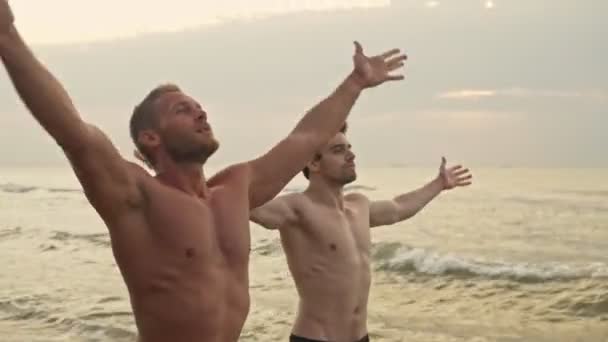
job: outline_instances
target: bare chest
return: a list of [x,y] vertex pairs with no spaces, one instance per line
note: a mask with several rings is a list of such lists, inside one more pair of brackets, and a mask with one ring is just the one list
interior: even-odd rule
[[221,188],[213,189],[210,198],[202,199],[184,194],[176,190],[158,187],[152,190],[149,196],[148,206],[146,216],[151,241],[157,248],[161,249],[168,255],[198,264],[225,263],[231,266],[241,266],[246,267],[249,256],[250,241],[248,217],[249,213],[247,198],[229,189]]
[[313,205],[309,208],[310,212],[304,216],[303,228],[312,241],[326,252],[340,259],[348,260],[364,258],[366,261],[369,257],[371,244],[369,226],[369,214],[367,208],[354,205],[347,206],[344,211],[340,211],[320,206]]

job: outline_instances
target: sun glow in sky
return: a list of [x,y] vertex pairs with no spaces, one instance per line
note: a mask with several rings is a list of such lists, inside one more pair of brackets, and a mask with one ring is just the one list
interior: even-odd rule
[[[283,0],[175,0],[171,1],[121,0],[55,0],[51,1],[29,0],[21,0],[10,3],[17,17],[19,27],[32,43],[41,44],[83,42],[131,37],[146,33],[168,31],[177,31],[190,28],[220,23],[226,20],[241,18],[252,18],[277,14],[301,11],[322,11],[339,9],[385,7],[406,3],[410,6],[426,7],[432,9],[441,7],[443,2],[436,0]],[[494,9],[496,3],[492,0],[484,0],[481,8]]]
[[[606,143],[608,88],[606,73],[605,14],[608,7],[606,0],[555,1],[543,0],[218,0],[10,0],[20,32],[44,61],[60,78],[86,117],[112,135],[121,151],[130,155],[132,148],[124,115],[145,90],[158,82],[175,81],[199,98],[212,114],[212,120],[224,142],[215,163],[220,164],[254,156],[282,137],[279,132],[288,131],[297,115],[328,93],[351,67],[352,39],[360,40],[369,54],[393,47],[402,47],[409,57],[405,70],[406,81],[367,94],[350,120],[352,141],[375,142],[356,144],[362,162],[379,164],[405,160],[413,164],[436,163],[436,155],[445,153],[456,159],[491,165],[607,166]],[[0,118],[0,164],[65,162],[48,137],[40,132],[15,93],[8,77],[0,77]],[[273,133],[263,134],[251,129],[263,121]],[[11,152],[15,140],[26,140],[18,156]],[[240,131],[251,132],[243,138]]]
[[315,10],[319,11],[346,8],[360,8],[390,6],[391,0],[206,0],[183,0],[161,1],[133,0],[54,0],[50,1],[34,0],[20,0],[11,2],[20,30],[27,36],[29,41],[36,43],[61,43],[91,41],[135,36],[142,33],[183,30],[188,28],[217,23],[227,19],[245,18],[307,10]]

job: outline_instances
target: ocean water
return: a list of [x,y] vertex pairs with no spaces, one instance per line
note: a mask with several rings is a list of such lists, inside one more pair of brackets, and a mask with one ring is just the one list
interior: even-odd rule
[[[373,279],[369,309],[369,330],[373,341],[476,341],[519,341],[608,342],[608,169],[473,169],[475,183],[471,187],[442,194],[416,217],[396,225],[373,229]],[[88,204],[69,169],[4,169],[0,174],[0,341],[134,341],[136,332],[125,287],[113,259],[105,227]],[[252,224],[253,251],[250,265],[252,306],[240,341],[286,341],[295,313],[297,297],[276,232],[267,231]],[[435,175],[436,169],[390,168],[359,169],[359,179],[348,191],[362,191],[373,199],[383,199],[421,186]],[[297,191],[303,188],[305,179],[298,177],[285,191]]]

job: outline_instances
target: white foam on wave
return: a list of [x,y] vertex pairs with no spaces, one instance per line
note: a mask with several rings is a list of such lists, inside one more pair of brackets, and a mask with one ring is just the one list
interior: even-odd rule
[[415,272],[432,275],[450,275],[468,277],[500,278],[524,282],[561,281],[589,278],[608,278],[608,265],[599,262],[590,264],[577,266],[558,263],[546,263],[542,264],[526,263],[490,262],[465,258],[448,254],[441,254],[421,248],[400,247],[396,249],[393,255],[383,260],[378,260],[378,269],[403,273]]
[[10,193],[21,194],[27,193],[39,190],[44,191],[51,193],[83,193],[82,189],[76,188],[48,188],[35,186],[31,186],[12,183],[5,183],[0,185],[0,192]]
[[25,186],[11,183],[7,183],[5,184],[0,184],[0,191],[8,193],[25,193],[33,191],[38,189],[37,187],[31,186]]

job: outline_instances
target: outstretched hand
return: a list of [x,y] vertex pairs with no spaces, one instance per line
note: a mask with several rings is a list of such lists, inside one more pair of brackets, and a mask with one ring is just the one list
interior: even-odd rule
[[452,189],[456,187],[460,187],[467,186],[472,184],[472,175],[468,169],[463,167],[462,165],[458,165],[446,168],[446,160],[443,156],[440,168],[440,172],[438,178],[441,180],[444,190],[448,190]]
[[362,47],[359,42],[354,42],[355,46],[355,53],[353,58],[354,64],[354,73],[363,89],[377,86],[387,81],[392,81],[403,80],[404,76],[400,74],[391,74],[391,73],[404,66],[404,61],[408,58],[398,49],[393,49],[379,55],[370,57],[365,55]]
[[0,0],[0,34],[4,34],[9,32],[14,22],[14,16],[10,7],[7,0]]

